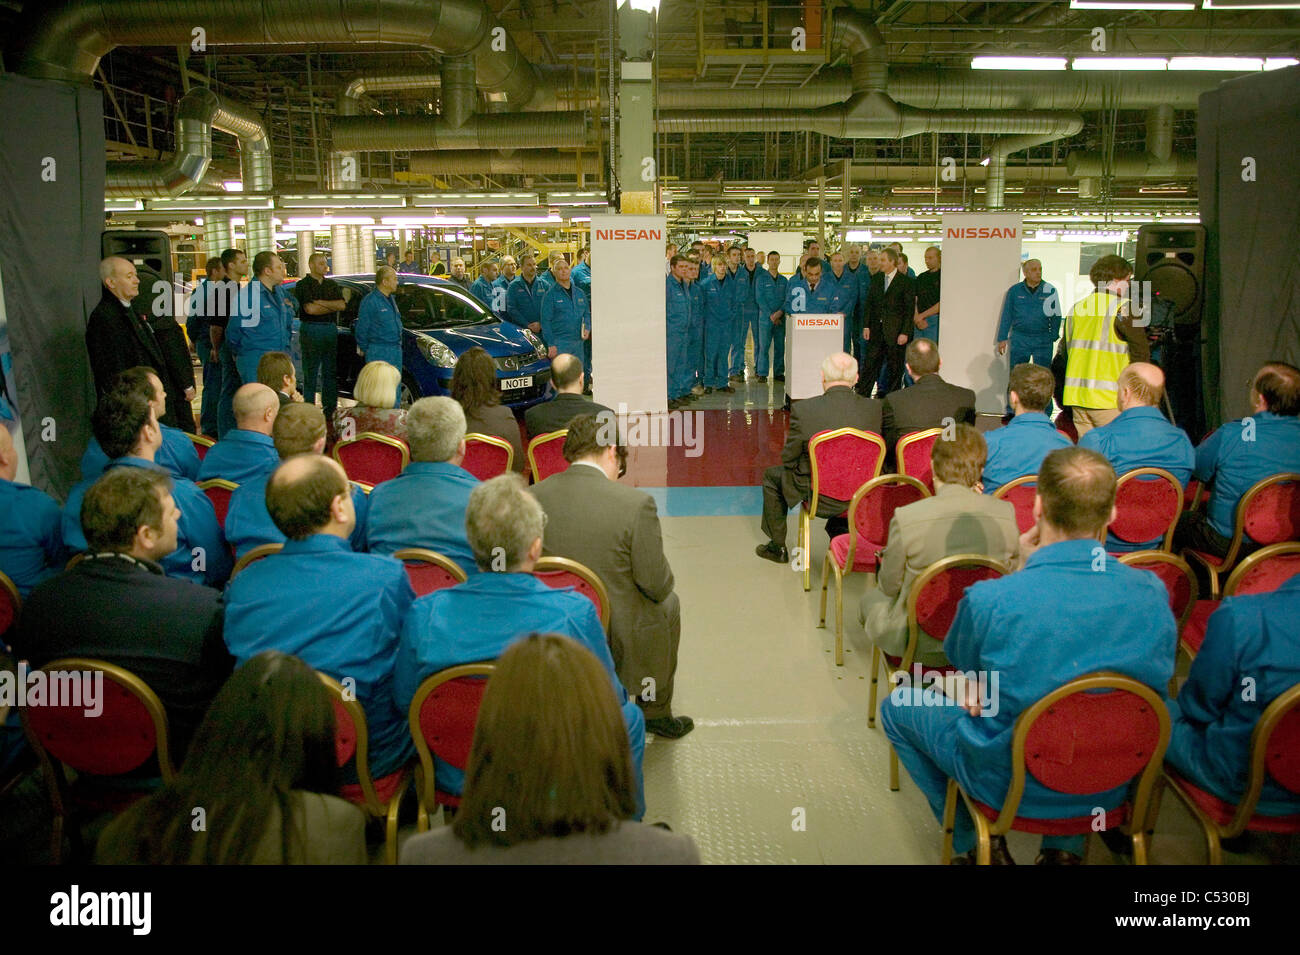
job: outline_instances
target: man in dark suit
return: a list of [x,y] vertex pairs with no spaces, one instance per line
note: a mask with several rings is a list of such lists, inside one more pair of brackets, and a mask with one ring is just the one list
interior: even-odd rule
[[695,724],[688,716],[673,716],[671,707],[680,636],[680,602],[674,591],[674,576],[663,550],[662,534],[654,500],[644,492],[617,483],[624,471],[626,451],[617,445],[616,429],[605,427],[595,415],[582,414],[570,420],[563,453],[571,466],[530,489],[545,510],[544,553],[576,560],[594,571],[605,585],[611,605],[608,639],[619,678],[643,709],[647,732],[672,740],[688,734]]
[[882,395],[899,387],[904,369],[904,350],[915,330],[914,322],[916,297],[915,281],[902,266],[898,252],[888,247],[882,254],[882,269],[872,277],[867,297],[864,333],[867,342],[858,391],[867,395],[879,376],[881,365],[885,366],[887,387],[881,390]]
[[910,433],[945,426],[945,419],[951,418],[957,423],[974,424],[976,396],[972,390],[947,383],[939,375],[941,362],[937,346],[926,339],[916,339],[906,347],[906,369],[915,380],[914,384],[904,389],[894,391],[885,398],[883,412],[884,434],[891,457],[900,437]]
[[525,425],[530,438],[540,435],[565,429],[572,418],[580,414],[596,414],[599,421],[612,420],[614,414],[611,410],[584,397],[583,392],[585,383],[582,360],[570,354],[559,354],[552,362],[552,381],[558,392],[553,400],[536,404],[525,412]]
[[[879,400],[861,396],[853,391],[858,379],[856,360],[846,352],[827,356],[822,365],[822,382],[824,393],[820,396],[795,402],[792,407],[787,437],[782,453],[782,463],[764,471],[762,530],[770,541],[755,548],[758,557],[786,564],[790,558],[785,546],[788,510],[811,496],[811,462],[808,447],[809,439],[821,432],[848,427],[879,434],[882,426],[882,405]],[[841,514],[849,503],[822,497],[819,501],[818,516],[826,517]]]

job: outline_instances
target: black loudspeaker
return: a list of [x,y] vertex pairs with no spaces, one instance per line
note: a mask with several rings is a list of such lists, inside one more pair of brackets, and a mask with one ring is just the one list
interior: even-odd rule
[[1139,282],[1150,282],[1153,297],[1173,306],[1173,322],[1177,325],[1200,325],[1204,303],[1206,232],[1201,225],[1143,225],[1138,232],[1134,279]]
[[101,257],[120,256],[129,260],[139,269],[143,266],[157,275],[170,277],[172,273],[172,260],[169,237],[165,232],[148,230],[111,230],[101,233]]

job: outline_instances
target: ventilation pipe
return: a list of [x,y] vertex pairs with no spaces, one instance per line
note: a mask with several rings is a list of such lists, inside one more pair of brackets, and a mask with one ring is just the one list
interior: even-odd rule
[[175,129],[175,151],[169,160],[108,162],[106,166],[105,197],[174,197],[189,191],[204,180],[211,162],[213,121],[219,105],[214,94],[204,88],[194,88],[178,102]]
[[994,141],[990,149],[986,181],[986,209],[995,210],[1004,208],[1007,166],[1007,159],[1013,153],[1077,134],[1082,128],[1082,118],[1077,118],[1047,133],[1002,137]]
[[204,220],[204,239],[206,253],[208,257],[220,256],[227,248],[231,248],[233,244],[232,237],[231,214],[227,212],[214,212],[205,213]]
[[333,149],[343,151],[477,149],[508,149],[579,148],[586,144],[587,132],[586,113],[578,111],[537,113],[525,117],[503,113],[473,115],[460,127],[453,126],[444,116],[372,116],[336,117],[333,126]]
[[573,173],[580,167],[591,175],[599,170],[599,154],[593,151],[530,150],[506,156],[495,153],[485,153],[469,150],[446,150],[412,154],[410,161],[410,173],[432,175],[464,174],[468,169],[480,174],[497,175],[549,175]]
[[453,128],[460,128],[474,115],[477,93],[475,82],[474,57],[449,57],[444,57],[441,68],[441,99],[440,113],[443,120]]
[[1197,161],[1194,154],[1173,154],[1174,110],[1172,106],[1159,106],[1148,110],[1146,118],[1146,152],[1120,153],[1108,158],[1100,151],[1073,151],[1066,158],[1067,172],[1073,177],[1094,179],[1105,177],[1133,179],[1165,179],[1190,178],[1197,175]]

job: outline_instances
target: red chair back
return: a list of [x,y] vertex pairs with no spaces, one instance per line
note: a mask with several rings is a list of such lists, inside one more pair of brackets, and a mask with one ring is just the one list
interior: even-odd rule
[[534,482],[539,482],[554,474],[566,470],[569,466],[563,455],[563,446],[569,432],[565,430],[537,435],[528,443],[527,452]]
[[212,503],[219,526],[224,530],[232,493],[238,486],[231,482],[221,479],[212,479],[201,482],[197,485],[204,493]]
[[1229,579],[1224,590],[1225,596],[1234,596],[1272,592],[1292,578],[1300,574],[1300,543],[1289,542],[1271,545],[1256,552],[1240,564]]
[[968,587],[979,581],[999,578],[1005,574],[1005,568],[990,558],[978,558],[966,555],[957,555],[936,563],[917,579],[909,596],[909,604],[913,606],[916,623],[922,632],[939,642],[945,639],[955,617],[957,608]]
[[933,445],[942,433],[942,428],[934,428],[923,431],[911,433],[900,438],[896,446],[896,463],[900,473],[917,478],[933,493],[933,478],[931,470],[931,457]]
[[466,453],[461,467],[482,481],[507,473],[513,467],[513,448],[506,442],[501,439],[486,435],[473,433],[465,435]]
[[539,560],[532,574],[549,587],[556,589],[572,587],[593,603],[604,628],[608,631],[611,609],[610,599],[603,582],[595,572],[579,562],[557,557],[545,557]]
[[0,572],[0,637],[4,636],[17,620],[21,609],[22,601],[17,587],[9,577]]
[[420,548],[407,548],[395,552],[393,556],[397,559],[402,560],[412,587],[417,597],[442,589],[455,586],[466,581],[467,575],[461,567],[449,558],[432,550]]
[[495,663],[488,662],[458,665],[435,673],[425,679],[415,693],[408,714],[408,723],[424,776],[423,804],[435,801],[447,805],[459,805],[459,798],[437,790],[434,756],[460,770],[467,767],[480,705]]
[[1300,540],[1300,474],[1285,474],[1275,476],[1251,495],[1243,517],[1244,532],[1256,543],[1265,545],[1290,541]]
[[1027,475],[1003,485],[994,492],[994,498],[1010,501],[1014,507],[1017,526],[1022,534],[1027,531],[1036,524],[1033,512],[1033,505],[1036,494],[1036,475]]
[[212,447],[214,443],[211,439],[201,435],[185,432],[186,436],[190,440],[194,447],[198,458],[201,462],[205,457],[208,450]]
[[1078,444],[1078,434],[1077,429],[1073,421],[1072,415],[1069,411],[1063,410],[1058,414],[1054,420],[1054,425],[1056,429],[1070,439],[1072,443]]
[[1053,791],[1080,795],[1103,792],[1123,785],[1142,772],[1161,743],[1161,723],[1159,715],[1147,699],[1122,690],[1091,691],[1078,690],[1057,700],[1039,714],[1030,726],[1025,738],[1024,757],[1029,774]]
[[1163,548],[1167,549],[1171,546],[1173,532],[1182,511],[1183,499],[1183,487],[1171,473],[1157,468],[1142,468],[1127,472],[1118,479],[1116,498],[1116,517],[1107,530],[1125,543],[1138,544],[1161,539]]
[[404,442],[397,438],[366,431],[351,440],[338,441],[332,452],[335,459],[343,468],[349,480],[373,486],[398,476],[409,462],[409,451]]
[[885,456],[885,443],[879,435],[850,428],[843,428],[814,435],[809,442],[812,482],[810,509],[815,512],[818,499],[822,497],[849,502],[861,487],[879,475]]
[[1268,740],[1265,753],[1265,766],[1269,774],[1283,787],[1292,793],[1300,794],[1300,704],[1292,707],[1274,728]]
[[1180,635],[1197,599],[1198,589],[1194,574],[1182,558],[1160,551],[1137,551],[1120,555],[1119,560],[1124,564],[1154,573],[1161,581],[1168,592],[1171,610],[1178,623],[1178,631]]
[[345,767],[354,757],[357,751],[359,734],[358,729],[349,711],[338,696],[332,696],[331,700],[335,716],[336,726],[335,740],[337,765],[341,768]]
[[894,512],[899,508],[915,502],[929,496],[929,492],[918,479],[900,475],[883,475],[874,479],[857,492],[850,506],[850,533],[855,536],[851,543],[848,567],[853,565],[853,554],[860,547],[882,548],[887,542],[888,533]]

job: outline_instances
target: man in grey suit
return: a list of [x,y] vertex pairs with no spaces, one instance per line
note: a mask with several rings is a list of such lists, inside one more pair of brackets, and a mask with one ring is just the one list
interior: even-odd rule
[[[946,557],[959,554],[987,555],[1011,566],[1019,551],[1019,532],[1012,503],[985,496],[979,483],[986,459],[986,441],[972,425],[957,424],[953,440],[935,441],[931,456],[935,495],[897,509],[893,515],[875,589],[869,589],[861,599],[859,619],[871,640],[887,655],[902,656],[907,644],[907,599],[914,580],[930,566]],[[946,665],[941,643],[922,633],[919,637],[916,662],[930,666]]]
[[611,602],[609,637],[611,651],[620,680],[634,694],[644,713],[647,731],[673,740],[689,733],[694,725],[690,717],[672,715],[671,707],[680,636],[680,601],[674,591],[674,576],[663,550],[662,535],[655,502],[648,494],[617,483],[626,468],[626,450],[617,444],[617,429],[590,413],[570,419],[563,454],[571,466],[531,488],[547,515],[543,542],[544,554],[576,560],[595,572],[604,584]]
[[[823,395],[795,402],[791,410],[786,442],[782,452],[782,463],[764,471],[762,531],[770,540],[755,549],[759,557],[779,563],[788,563],[789,557],[785,544],[789,509],[811,498],[811,461],[808,448],[809,439],[822,432],[848,427],[879,434],[882,423],[882,409],[880,400],[863,397],[853,390],[858,379],[856,359],[844,352],[829,355],[822,364]],[[817,516],[830,517],[841,514],[849,503],[823,497],[819,499]]]
[[614,412],[584,396],[584,376],[582,360],[570,354],[559,354],[552,362],[552,382],[558,392],[552,400],[540,403],[528,409],[525,414],[525,425],[530,437],[565,429],[572,418],[580,414],[606,414],[612,419]]
[[891,458],[899,438],[910,433],[945,426],[945,419],[950,418],[959,423],[975,423],[976,397],[972,390],[945,382],[939,375],[941,362],[937,345],[926,339],[915,339],[906,348],[906,365],[908,372],[916,381],[913,385],[892,392],[885,397],[883,412],[884,435]]

